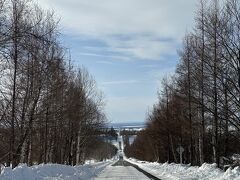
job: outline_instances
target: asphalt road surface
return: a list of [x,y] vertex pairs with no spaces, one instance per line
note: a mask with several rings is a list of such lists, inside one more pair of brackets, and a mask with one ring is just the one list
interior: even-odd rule
[[95,179],[96,180],[145,180],[154,179],[158,179],[147,173],[138,168],[136,165],[131,164],[128,162],[121,159],[118,162],[111,166],[109,166],[100,173]]
[[149,178],[142,173],[135,169],[134,167],[130,166],[109,166],[100,174],[99,175],[95,180],[149,180]]

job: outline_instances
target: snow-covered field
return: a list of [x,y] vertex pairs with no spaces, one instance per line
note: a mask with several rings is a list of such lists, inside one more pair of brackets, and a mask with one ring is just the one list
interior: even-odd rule
[[109,165],[113,163],[113,161],[107,161],[105,162],[87,164],[80,166],[71,166],[55,164],[46,164],[36,165],[29,167],[28,167],[24,164],[22,164],[12,170],[11,168],[4,168],[0,176],[0,180],[90,180],[94,178],[99,173]]
[[240,180],[240,167],[237,167],[233,169],[229,169],[225,172],[221,170],[216,167],[216,164],[209,164],[205,163],[201,166],[200,167],[196,166],[184,165],[172,163],[171,164],[165,163],[161,164],[157,163],[152,163],[143,161],[139,161],[135,159],[125,159],[128,161],[132,163],[137,165],[144,170],[157,177],[164,180]]

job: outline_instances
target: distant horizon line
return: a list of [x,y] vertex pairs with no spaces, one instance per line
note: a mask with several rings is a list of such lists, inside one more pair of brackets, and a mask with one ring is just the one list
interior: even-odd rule
[[147,122],[136,121],[132,121],[134,122],[109,122],[106,124],[135,124],[136,123],[140,124],[144,124]]

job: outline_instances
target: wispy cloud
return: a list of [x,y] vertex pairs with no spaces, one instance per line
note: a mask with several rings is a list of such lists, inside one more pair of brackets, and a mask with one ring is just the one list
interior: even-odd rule
[[142,83],[140,81],[134,80],[122,80],[118,81],[109,81],[100,83],[100,85],[104,86],[109,85],[120,85],[127,84],[131,84]]
[[159,68],[159,65],[147,64],[142,65],[138,66],[141,68],[147,68],[152,69]]
[[162,40],[157,40],[153,38],[155,37],[149,36],[144,36],[140,34],[138,36],[134,36],[134,38],[130,38],[122,40],[122,38],[121,37],[117,37],[106,39],[106,42],[109,47],[111,47],[112,51],[122,54],[134,57],[135,58],[144,59],[157,60],[161,60],[163,56],[175,54],[176,53],[176,49],[178,45],[177,41],[168,40],[170,41]]
[[194,10],[197,0],[187,0],[181,1],[171,0],[167,1],[161,0],[122,0],[118,1],[110,0],[101,0],[100,4],[98,0],[50,0],[39,0],[39,3],[47,7],[55,9],[62,18],[62,23],[65,30],[85,37],[94,39],[102,42],[114,53],[120,53],[126,56],[133,57],[139,59],[161,60],[161,56],[171,53],[175,53],[176,43],[180,41],[186,31],[187,27],[191,26],[193,21]]
[[96,61],[97,64],[102,64],[113,65],[114,63],[110,61]]
[[122,60],[127,61],[131,58],[123,56],[111,55],[105,55],[101,54],[89,53],[82,52],[77,54],[80,54],[78,55],[84,56],[88,56],[101,57],[113,59],[118,59]]
[[[156,89],[162,85],[159,83],[166,74],[172,74],[175,68],[173,63],[168,63],[172,61],[176,62],[176,49],[179,48],[181,41],[188,27],[191,28],[194,18],[195,8],[198,0],[100,0],[62,0],[38,0],[40,4],[47,8],[54,9],[57,15],[61,17],[61,26],[63,33],[69,35],[74,42],[73,47],[77,56],[85,56],[83,62],[90,66],[91,73],[93,73],[98,81],[100,86],[106,93],[108,101],[106,109],[110,119],[116,121],[143,121],[147,107],[152,105],[157,98],[155,96]],[[89,59],[93,60],[88,64]]]

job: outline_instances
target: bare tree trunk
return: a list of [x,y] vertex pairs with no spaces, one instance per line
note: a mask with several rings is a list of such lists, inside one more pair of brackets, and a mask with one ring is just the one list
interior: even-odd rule
[[45,121],[45,126],[44,141],[44,163],[47,163],[47,153],[48,139],[48,108],[47,106]]
[[217,163],[217,164],[219,168],[219,150],[218,143],[219,145],[218,134],[218,120],[218,101],[217,84],[217,34],[218,12],[218,4],[217,0],[215,0],[214,15],[214,35],[213,39],[214,43],[214,62],[213,67],[214,65],[213,79],[214,83],[213,87],[214,99],[214,113],[213,130],[213,148],[214,162]]
[[[166,101],[167,105],[166,103],[167,108],[166,113],[166,120],[168,125],[169,123],[169,95],[168,84],[166,84],[166,99],[167,103]],[[167,136],[168,150],[168,162],[172,161],[171,160],[171,149],[170,134],[169,127],[167,127]]]
[[188,81],[187,79],[188,83],[188,109],[189,113],[188,114],[189,122],[190,138],[190,162],[192,165],[194,161],[193,154],[193,136],[192,119],[192,113],[191,96],[191,78],[190,73],[191,75],[190,64],[190,40],[188,36],[187,39],[187,58],[186,56],[187,60],[187,75]]
[[204,99],[204,65],[205,57],[204,59],[205,53],[205,37],[204,20],[204,4],[203,0],[201,0],[201,35],[202,46],[201,49],[201,121],[202,119],[201,126],[200,137],[199,142],[199,146],[200,164],[201,166],[204,162],[204,146],[205,128],[205,116]]
[[15,150],[15,111],[16,93],[17,74],[18,64],[18,44],[17,40],[18,28],[18,22],[17,7],[17,3],[16,1],[12,1],[13,5],[13,24],[14,28],[13,33],[13,55],[14,67],[13,82],[12,101],[11,121],[11,128],[10,147],[10,153],[11,159],[10,157],[12,164],[12,168],[16,167],[17,163],[15,157],[16,159]]
[[177,163],[177,161],[176,154],[175,154],[173,142],[172,135],[170,133],[170,137],[169,135],[170,139],[170,141],[172,153],[174,158],[174,162]]
[[226,80],[224,87],[224,94],[225,98],[224,96],[225,102],[224,100],[225,106],[224,104],[225,116],[225,124],[224,139],[225,139],[224,142],[224,156],[227,157],[228,155],[229,147],[228,149],[229,143],[229,108],[228,101],[227,86],[227,82]]
[[30,132],[29,142],[28,151],[28,157],[27,164],[30,166],[32,166],[32,129]]
[[[81,136],[80,138],[81,133],[79,131],[78,134],[77,141],[77,145],[76,149],[77,147],[76,154],[76,164],[80,164],[81,160],[80,161],[81,156],[80,158],[81,147],[81,143],[80,145]],[[80,127],[79,129],[81,129]]]

